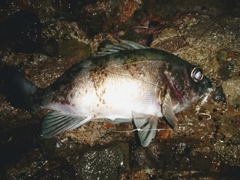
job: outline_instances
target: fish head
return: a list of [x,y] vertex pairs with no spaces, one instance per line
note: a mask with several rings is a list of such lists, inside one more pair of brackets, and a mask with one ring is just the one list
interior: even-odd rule
[[185,109],[190,106],[194,103],[203,98],[206,99],[211,92],[212,90],[212,84],[210,80],[210,79],[205,76],[203,71],[202,68],[193,65],[184,61],[182,64],[177,64],[169,66],[165,72],[165,74],[167,77],[169,87],[170,91],[170,95],[172,103],[175,113],[179,112]]

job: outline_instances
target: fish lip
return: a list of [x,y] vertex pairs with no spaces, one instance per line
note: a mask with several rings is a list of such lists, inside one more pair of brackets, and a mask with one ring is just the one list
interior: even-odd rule
[[199,99],[200,99],[200,105],[202,105],[206,103],[207,102],[210,95],[214,90],[214,88],[212,87],[208,87],[205,91],[201,96]]
[[215,91],[215,87],[216,88],[214,84],[205,76],[202,81],[202,83],[206,84],[203,86],[201,92],[200,90],[200,95],[199,99],[200,101],[200,105],[202,105],[206,102],[207,102],[208,99],[212,92]]

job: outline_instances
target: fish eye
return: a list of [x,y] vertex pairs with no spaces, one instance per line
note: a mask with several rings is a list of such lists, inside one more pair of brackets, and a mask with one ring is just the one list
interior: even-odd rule
[[197,67],[195,67],[191,72],[191,76],[194,81],[197,82],[198,82],[203,79],[203,72],[201,68]]

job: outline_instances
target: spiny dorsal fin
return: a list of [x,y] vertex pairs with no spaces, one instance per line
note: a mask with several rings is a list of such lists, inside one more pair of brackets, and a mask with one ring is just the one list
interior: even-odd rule
[[98,57],[107,55],[116,53],[122,51],[127,50],[144,49],[148,49],[149,47],[141,45],[131,41],[125,40],[119,40],[118,42],[114,42],[109,40],[105,40],[107,41],[102,42],[98,48],[98,52],[97,52],[92,56],[94,57]]

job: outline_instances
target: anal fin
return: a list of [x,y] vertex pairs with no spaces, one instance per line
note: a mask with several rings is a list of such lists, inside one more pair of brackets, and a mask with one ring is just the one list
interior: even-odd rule
[[117,118],[113,120],[106,120],[104,121],[111,124],[115,124],[126,123],[132,122],[132,119],[122,118]]
[[145,147],[149,145],[152,139],[155,137],[156,133],[157,126],[158,122],[158,117],[144,114],[140,113],[133,112],[133,119],[134,123],[138,130],[138,134],[141,144],[141,145]]
[[91,119],[92,118],[87,118],[85,117],[68,115],[61,112],[55,111],[48,113],[43,119],[41,132],[41,136],[44,138],[49,138],[58,134],[64,131],[71,130],[76,128],[90,121]]

